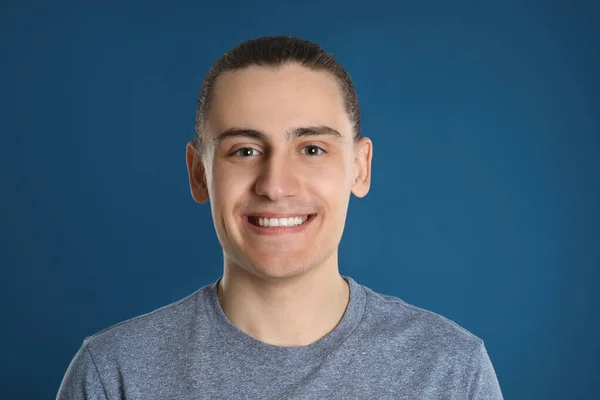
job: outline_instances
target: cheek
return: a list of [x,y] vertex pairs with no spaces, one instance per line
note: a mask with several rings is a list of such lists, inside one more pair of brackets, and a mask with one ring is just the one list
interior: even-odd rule
[[240,189],[241,186],[228,177],[225,179],[217,173],[213,176],[213,181],[210,192],[210,202],[213,219],[219,240],[226,246],[232,239],[232,235],[234,235],[236,222],[233,218],[236,201],[241,196]]
[[209,194],[211,201],[211,205],[213,209],[213,214],[222,216],[227,208],[231,207],[229,203],[235,194],[235,191],[238,186],[224,170],[215,165],[212,172],[211,181],[209,185]]
[[235,174],[227,173],[223,171],[220,175],[218,171],[214,176],[212,187],[213,197],[217,207],[222,208],[227,208],[233,206],[232,202],[239,198],[240,195],[246,190],[245,186],[247,183],[247,179]]
[[313,189],[314,193],[325,202],[327,207],[337,210],[340,204],[345,202],[347,196],[345,195],[350,189],[348,172],[343,168],[336,168],[333,167],[321,170],[318,174],[313,175],[309,180],[309,184]]

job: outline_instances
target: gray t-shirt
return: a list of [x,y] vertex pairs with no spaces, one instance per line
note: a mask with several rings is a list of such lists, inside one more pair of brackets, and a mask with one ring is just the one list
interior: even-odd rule
[[57,396],[58,400],[85,399],[322,399],[503,399],[500,387],[483,341],[455,323],[435,313],[410,305],[396,297],[379,294],[343,275],[350,287],[350,301],[341,321],[328,335],[311,345],[299,347],[279,347],[259,341],[241,331],[226,318],[217,296],[217,281],[200,289],[183,299],[149,313],[124,321],[85,339],[66,372]]

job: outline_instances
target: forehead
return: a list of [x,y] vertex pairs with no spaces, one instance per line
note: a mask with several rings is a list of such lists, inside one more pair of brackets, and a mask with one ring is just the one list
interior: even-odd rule
[[314,71],[296,64],[289,64],[278,68],[252,66],[244,69],[225,73],[218,78],[210,107],[207,123],[209,131],[216,132],[235,127],[258,129],[269,134],[282,134],[290,128],[297,126],[328,126],[337,130],[345,136],[351,136],[351,125],[344,107],[344,103],[341,91],[335,77],[324,71]]

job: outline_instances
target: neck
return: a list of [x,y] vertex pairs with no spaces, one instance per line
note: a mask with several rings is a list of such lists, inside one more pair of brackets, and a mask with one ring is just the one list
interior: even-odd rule
[[344,314],[349,301],[349,288],[347,282],[339,275],[336,256],[329,266],[321,265],[292,278],[266,279],[251,273],[238,265],[229,264],[226,260],[223,278],[219,281],[218,292],[219,302],[229,321],[245,333],[265,343],[285,347],[307,346],[323,338],[337,326]]

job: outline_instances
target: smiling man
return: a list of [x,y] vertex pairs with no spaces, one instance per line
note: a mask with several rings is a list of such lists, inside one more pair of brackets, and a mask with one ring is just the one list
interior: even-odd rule
[[196,138],[185,147],[191,194],[197,203],[210,203],[216,233],[223,249],[224,276],[178,302],[121,323],[86,338],[66,372],[57,399],[186,399],[209,398],[314,399],[502,399],[499,384],[482,340],[443,316],[408,304],[396,297],[382,295],[339,273],[338,252],[351,194],[362,198],[369,191],[373,148],[371,140],[360,135],[359,105],[355,88],[346,71],[319,46],[304,40],[279,36],[246,41],[222,56],[203,80],[196,116]]

